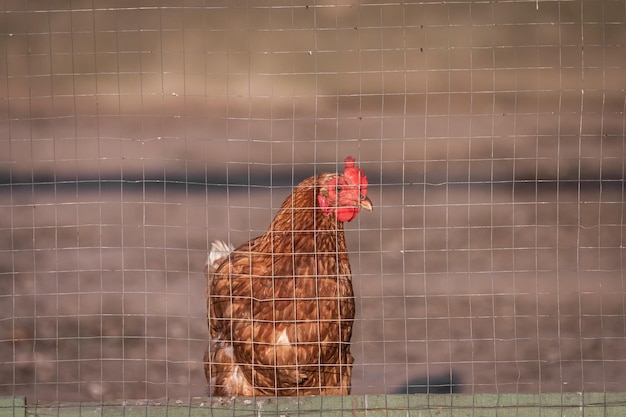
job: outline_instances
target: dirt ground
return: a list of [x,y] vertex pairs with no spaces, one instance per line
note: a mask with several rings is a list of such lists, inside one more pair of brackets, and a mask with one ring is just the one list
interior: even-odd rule
[[[626,366],[623,263],[625,231],[621,185],[600,190],[598,183],[579,188],[550,184],[522,187],[483,185],[434,185],[372,186],[371,193],[377,211],[365,214],[346,227],[358,307],[353,339],[355,362],[353,393],[394,392],[411,378],[453,374],[462,392],[612,391],[621,389]],[[5,395],[26,395],[29,399],[74,401],[199,396],[207,393],[200,359],[208,338],[205,320],[203,266],[211,239],[242,241],[261,232],[289,190],[220,189],[203,193],[80,189],[74,191],[24,190],[2,195],[1,263],[4,276],[0,309],[14,313],[0,322],[2,362],[0,392]]]
[[207,341],[204,264],[212,239],[241,243],[263,232],[294,184],[317,171],[334,171],[346,155],[355,155],[368,175],[375,212],[362,214],[346,227],[358,310],[351,347],[354,355],[353,394],[395,392],[416,378],[446,379],[452,374],[460,392],[622,391],[626,368],[626,261],[625,166],[626,12],[622,1],[588,2],[413,2],[369,4],[321,1],[313,7],[244,7],[227,2],[217,7],[142,7],[103,3],[94,10],[69,1],[57,2],[47,11],[37,2],[8,2],[0,17],[8,35],[0,37],[2,89],[0,134],[0,395],[27,396],[28,401],[100,401],[206,395],[202,356]]

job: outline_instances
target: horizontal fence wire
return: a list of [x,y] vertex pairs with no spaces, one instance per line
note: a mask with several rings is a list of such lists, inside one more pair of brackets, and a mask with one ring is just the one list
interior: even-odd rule
[[[542,416],[574,405],[578,391],[621,396],[626,365],[625,216],[626,124],[626,8],[622,0],[347,2],[269,2],[143,1],[133,5],[106,0],[95,3],[68,1],[45,3],[5,1],[0,10],[0,107],[0,310],[0,396],[27,398],[27,403],[78,402],[106,404],[116,401],[204,398],[205,405],[217,401],[206,378],[204,353],[211,339],[207,323],[205,262],[215,239],[238,246],[264,233],[287,197],[309,176],[344,171],[344,158],[351,154],[368,178],[373,211],[362,210],[345,228],[356,310],[350,345],[354,360],[350,384],[356,405],[346,396],[335,411],[370,410],[364,400],[388,401],[384,394],[438,393],[502,395],[511,403],[541,400]],[[384,406],[388,413],[419,409],[455,399],[403,396]],[[478,413],[498,413],[503,400],[478,404],[469,397],[458,400]]]

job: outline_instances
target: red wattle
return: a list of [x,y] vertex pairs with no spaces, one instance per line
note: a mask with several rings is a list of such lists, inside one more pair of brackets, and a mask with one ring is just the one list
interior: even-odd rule
[[357,215],[359,211],[359,209],[354,207],[341,207],[336,210],[336,216],[339,221],[345,222],[349,222],[354,219]]

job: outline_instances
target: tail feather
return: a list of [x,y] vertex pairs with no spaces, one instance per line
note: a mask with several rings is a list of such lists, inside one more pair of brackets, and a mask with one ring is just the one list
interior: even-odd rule
[[210,271],[216,270],[220,264],[222,259],[226,257],[235,249],[233,245],[219,240],[217,240],[212,243],[207,262],[207,266]]

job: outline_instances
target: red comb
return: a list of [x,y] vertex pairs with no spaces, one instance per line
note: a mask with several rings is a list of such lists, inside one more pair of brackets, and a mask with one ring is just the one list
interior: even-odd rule
[[354,157],[349,156],[344,159],[345,165],[344,176],[349,184],[359,185],[362,187],[366,188],[368,184],[367,178],[355,163],[356,161]]

